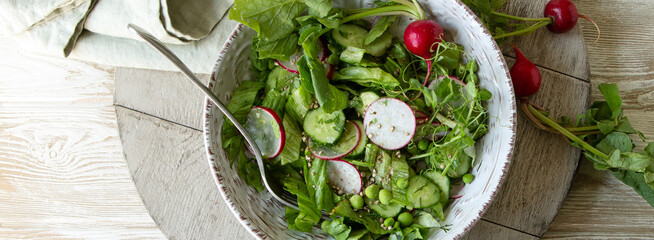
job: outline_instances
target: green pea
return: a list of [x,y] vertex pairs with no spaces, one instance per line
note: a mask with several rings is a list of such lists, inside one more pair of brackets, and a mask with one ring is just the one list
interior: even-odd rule
[[425,150],[429,149],[428,148],[429,143],[428,140],[424,139],[423,139],[419,141],[418,146],[419,149],[424,151]]
[[405,213],[401,213],[398,217],[398,222],[402,225],[400,226],[406,227],[404,226],[409,226],[413,221],[412,215],[408,212],[403,212]]
[[462,178],[463,182],[467,184],[473,181],[474,178],[473,175],[472,175],[468,173],[469,174],[465,174]]
[[408,180],[405,178],[401,178],[396,181],[396,186],[400,188],[401,189],[406,189],[408,186]]
[[368,198],[373,199],[373,200],[377,198],[380,190],[378,186],[373,184],[374,185],[371,185],[365,189],[365,194]]
[[385,189],[381,189],[379,192],[379,200],[382,204],[386,205],[389,204],[392,197],[392,196],[391,192]]
[[384,225],[388,227],[393,226],[395,223],[394,219],[389,217],[390,218],[386,218],[384,221]]
[[354,209],[361,209],[363,206],[363,199],[361,195],[356,194],[352,196],[351,196],[349,200],[351,205]]

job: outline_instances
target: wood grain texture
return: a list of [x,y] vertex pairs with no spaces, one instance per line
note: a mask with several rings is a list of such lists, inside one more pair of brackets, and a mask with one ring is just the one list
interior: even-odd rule
[[538,239],[537,237],[524,233],[481,219],[475,226],[475,227],[462,238],[464,240],[492,239],[500,239],[523,240],[533,240]]
[[[115,87],[121,91],[116,91],[115,96],[115,104],[144,112],[187,126],[197,129],[202,129],[202,116],[204,101],[204,96],[184,75],[179,72],[155,71],[139,69],[125,68],[117,68],[115,72]],[[205,74],[201,74],[197,77],[206,85],[209,79],[209,75]]]
[[[569,32],[562,34],[553,34],[545,28],[539,29],[529,35],[504,39],[501,46],[503,53],[508,56],[515,57],[514,52],[509,43],[514,42],[529,60],[540,66],[581,79],[589,81],[589,64],[587,54],[586,46],[583,38],[579,37],[582,33],[581,28],[577,26]],[[542,18],[544,6],[550,0],[509,0],[500,11],[501,12],[517,16],[535,18]]]
[[119,120],[120,137],[124,145],[125,158],[130,160],[128,166],[141,196],[148,210],[165,235],[171,239],[248,239],[252,237],[234,217],[222,198],[213,180],[208,164],[202,138],[202,132],[117,106],[116,111]]
[[[580,156],[580,151],[572,146],[561,136],[542,131],[529,123],[526,117],[521,113],[518,117],[518,130],[513,158],[507,177],[493,203],[483,218],[499,224],[537,236],[542,236],[549,226],[563,202],[573,178]],[[531,98],[531,101],[545,108],[550,109],[553,116],[574,116],[583,112],[588,106],[590,91],[590,84],[546,69],[540,68],[541,75],[543,80],[539,92]],[[507,58],[507,64],[512,65],[515,60]]]
[[113,91],[113,68],[69,60],[42,56],[20,52],[9,39],[0,37],[0,135],[0,238],[7,239],[159,239],[163,236],[145,210],[127,170],[117,130],[115,113],[111,104]]
[[[602,37],[598,43],[594,44],[596,33],[592,24],[580,20],[589,54],[589,60],[591,64],[592,100],[602,99],[597,88],[598,83],[617,83],[622,96],[625,112],[635,128],[641,131],[650,139],[654,138],[654,92],[654,34],[654,16],[651,1],[643,0],[625,0],[605,1],[579,0],[575,2],[580,12],[592,17],[598,24],[602,31]],[[544,238],[553,239],[654,239],[652,224],[654,220],[654,209],[630,188],[617,180],[610,173],[595,171],[587,160],[582,160],[579,172],[565,202]],[[641,140],[635,140],[638,149],[642,149],[645,145]]]

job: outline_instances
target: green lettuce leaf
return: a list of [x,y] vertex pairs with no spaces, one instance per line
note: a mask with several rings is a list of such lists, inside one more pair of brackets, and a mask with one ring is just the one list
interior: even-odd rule
[[390,89],[394,88],[400,85],[399,81],[392,75],[379,68],[351,67],[346,67],[335,73],[334,71],[333,80],[338,81],[348,81],[353,82],[365,87],[370,87]]
[[371,233],[376,234],[386,234],[391,231],[383,228],[382,228],[378,220],[378,216],[364,211],[355,212],[350,205],[349,200],[345,199],[345,200],[340,201],[330,214],[333,218],[337,216],[346,217],[352,221],[357,222],[365,226]]
[[375,40],[381,36],[399,17],[397,16],[384,16],[379,19],[365,37],[364,42],[366,45],[370,44]]
[[303,0],[235,0],[233,5],[229,13],[229,19],[242,23],[256,31],[261,39],[265,39],[270,41],[280,39],[289,35],[296,29],[297,25],[295,18],[299,16],[304,10],[306,6]]
[[283,178],[282,181],[285,190],[297,196],[299,212],[295,214],[296,209],[291,209],[289,214],[289,208],[287,208],[287,215],[296,217],[293,219],[287,219],[290,228],[294,230],[306,232],[311,232],[312,227],[320,221],[322,213],[317,207],[315,202],[310,197],[307,187],[301,178],[291,176]]
[[332,1],[330,0],[305,0],[305,3],[309,9],[309,14],[320,18],[323,18],[327,16],[332,8]]
[[294,33],[275,40],[269,40],[261,39],[258,44],[256,49],[258,52],[260,58],[266,58],[277,59],[285,61],[289,61],[291,56],[298,52],[298,35]]
[[333,193],[331,189],[327,183],[327,179],[326,166],[327,161],[317,158],[311,161],[311,168],[305,167],[304,172],[306,184],[308,188],[308,192],[311,197],[315,202],[318,209],[323,209],[327,211],[331,211],[334,208]]

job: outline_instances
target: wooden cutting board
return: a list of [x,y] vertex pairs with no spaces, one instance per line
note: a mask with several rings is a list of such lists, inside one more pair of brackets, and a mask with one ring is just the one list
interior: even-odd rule
[[[115,102],[119,131],[126,159],[133,179],[147,209],[163,233],[171,239],[252,239],[250,235],[232,214],[223,201],[211,176],[205,153],[201,127],[204,96],[187,81],[181,73],[127,68],[118,68],[115,73]],[[465,238],[472,239],[537,239],[545,233],[561,205],[568,191],[580,158],[580,151],[569,145],[563,137],[538,130],[529,123],[523,115],[519,114],[516,144],[510,169],[506,179],[493,203],[482,219]],[[527,57],[539,66],[543,79],[541,90],[531,100],[549,110],[553,116],[574,116],[585,111],[589,104],[590,94],[589,68],[586,50],[580,29],[576,28],[569,33],[554,35],[543,29],[525,37],[513,39]],[[540,16],[546,0],[530,1],[509,1],[503,12],[525,16]],[[502,47],[509,67],[514,63],[513,52],[506,42]],[[208,82],[209,75],[198,75],[204,82]]]

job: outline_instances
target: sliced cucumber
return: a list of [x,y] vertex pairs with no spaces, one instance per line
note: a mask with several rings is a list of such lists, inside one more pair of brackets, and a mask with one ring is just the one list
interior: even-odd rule
[[407,200],[416,208],[426,208],[438,203],[440,199],[440,191],[438,187],[427,178],[421,175],[417,175],[409,179],[409,184],[407,190]]
[[329,160],[342,158],[352,152],[358,145],[363,134],[360,132],[362,132],[357,125],[351,121],[347,121],[345,128],[341,138],[334,144],[328,145],[322,144],[318,144],[311,138],[308,143],[309,149],[312,155],[318,158],[323,159]]
[[436,170],[431,169],[424,172],[423,173],[424,176],[428,178],[432,181],[437,185],[438,185],[441,191],[440,200],[440,202],[446,202],[449,200],[450,186],[450,180],[447,176],[443,176],[441,172]]
[[392,202],[386,205],[385,205],[366,197],[366,202],[370,209],[371,209],[384,218],[393,218],[397,216],[401,211],[402,209],[402,205],[397,203]]
[[335,41],[339,44],[345,47],[354,47],[362,49],[364,48],[364,40],[369,31],[359,26],[350,24],[339,25],[338,29],[332,30],[332,35]]
[[360,96],[362,103],[362,107],[358,108],[357,106],[356,111],[362,115],[364,115],[366,110],[370,104],[380,98],[380,96],[376,93],[372,91],[365,91],[360,94]]
[[331,113],[327,113],[320,108],[309,110],[305,116],[303,123],[303,127],[308,136],[317,143],[322,144],[333,144],[339,140],[345,128],[345,114],[341,111],[336,111]]
[[391,161],[391,165],[392,173],[390,174],[391,184],[392,189],[388,189],[392,192],[393,199],[391,201],[399,203],[403,206],[407,206],[407,208],[411,208],[411,204],[407,201],[406,194],[407,189],[406,184],[403,189],[397,185],[398,181],[408,181],[409,177],[409,167],[404,157],[404,156],[399,158],[393,157]]
[[348,153],[347,158],[358,158],[362,156],[364,154],[368,140],[367,136],[364,134],[363,129],[363,125],[362,121],[358,120],[354,120],[353,123],[357,125],[361,134],[361,137],[358,144],[354,150],[349,154]]

